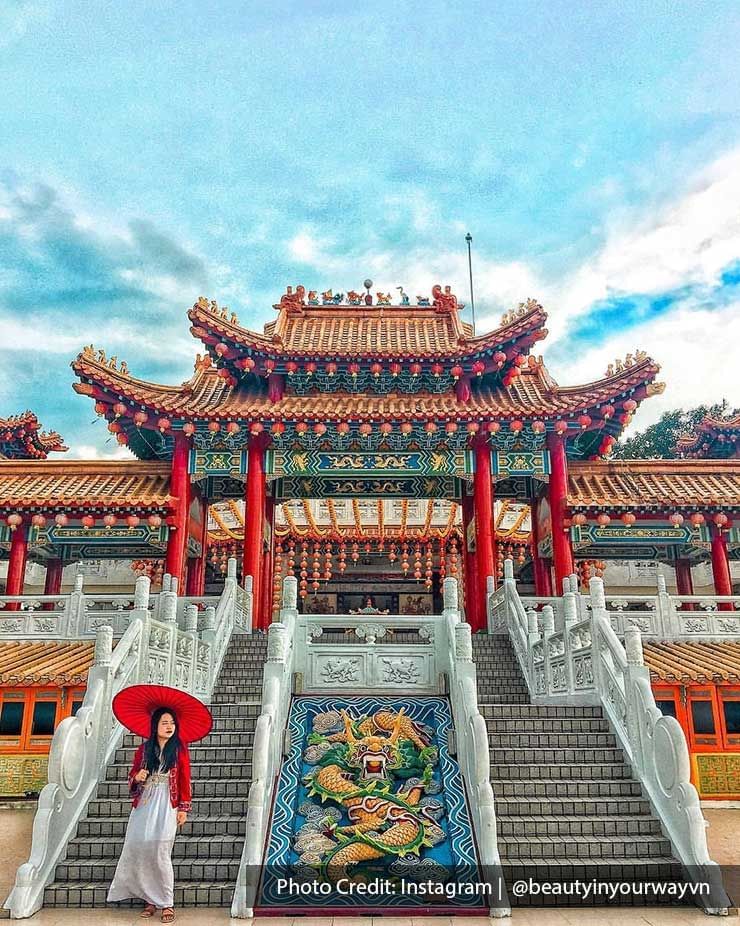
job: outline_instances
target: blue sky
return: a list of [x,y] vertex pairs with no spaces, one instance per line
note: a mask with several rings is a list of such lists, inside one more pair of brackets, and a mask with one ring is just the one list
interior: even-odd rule
[[467,296],[465,231],[473,233],[479,331],[496,323],[502,311],[533,295],[550,311],[550,337],[542,349],[557,380],[568,385],[602,376],[608,362],[640,346],[663,363],[666,394],[646,404],[636,423],[643,426],[668,407],[724,398],[740,405],[740,376],[727,354],[740,343],[740,6],[734,2],[392,2],[220,2],[5,0],[0,9],[0,79],[4,101],[0,146],[0,415],[31,407],[81,455],[117,453],[88,402],[72,393],[69,361],[89,341],[127,360],[134,375],[173,383],[188,378],[198,344],[189,333],[185,311],[201,293],[228,305],[252,328],[275,317],[271,306],[288,283],[347,291],[370,275],[378,288],[426,292],[438,281]]

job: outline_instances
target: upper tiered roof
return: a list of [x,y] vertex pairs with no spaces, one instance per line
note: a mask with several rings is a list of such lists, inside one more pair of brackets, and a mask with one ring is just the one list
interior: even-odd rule
[[676,451],[683,456],[695,458],[718,458],[723,459],[740,456],[740,412],[735,412],[732,416],[724,418],[707,415],[696,426],[693,433],[680,436],[676,446]]
[[7,418],[0,417],[0,459],[45,459],[50,452],[62,452],[67,450],[60,435],[56,432],[43,432],[36,415],[28,409],[21,414]]
[[196,361],[193,376],[179,386],[166,386],[134,378],[125,364],[118,365],[89,345],[71,365],[81,382],[73,388],[96,399],[96,411],[108,419],[110,428],[140,456],[167,455],[167,436],[176,428],[217,433],[223,428],[234,441],[238,432],[269,430],[285,442],[295,433],[324,435],[333,428],[346,435],[357,430],[366,437],[380,425],[385,436],[398,429],[412,441],[420,433],[428,445],[439,428],[438,442],[463,441],[482,428],[520,442],[551,430],[568,431],[577,456],[605,452],[630,419],[640,401],[664,387],[654,382],[660,367],[641,351],[608,369],[604,378],[581,386],[561,387],[549,375],[541,358],[525,355],[534,342],[545,335],[543,307],[531,300],[506,316],[497,330],[477,337],[461,319],[455,296],[436,287],[426,305],[367,304],[357,293],[349,293],[352,303],[314,305],[316,294],[286,293],[278,306],[279,318],[260,335],[243,328],[216,305],[200,299],[190,312],[194,332],[206,343],[210,353]]

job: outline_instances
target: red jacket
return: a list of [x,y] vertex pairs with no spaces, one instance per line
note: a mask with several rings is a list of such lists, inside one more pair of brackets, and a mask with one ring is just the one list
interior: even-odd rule
[[[192,806],[190,760],[187,746],[183,744],[178,752],[176,764],[169,771],[170,800],[173,807],[180,811],[191,812]],[[130,791],[134,807],[137,807],[144,789],[144,783],[134,781],[135,776],[142,768],[144,757],[145,743],[142,743],[138,748],[134,757],[132,768],[128,778]]]

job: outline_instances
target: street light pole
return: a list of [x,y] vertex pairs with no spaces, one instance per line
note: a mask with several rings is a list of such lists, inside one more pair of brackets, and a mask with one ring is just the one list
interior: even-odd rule
[[467,244],[468,252],[469,274],[470,296],[472,318],[473,332],[475,335],[475,308],[473,286],[472,263],[472,256],[471,251],[472,237],[470,233],[468,232],[465,237]]

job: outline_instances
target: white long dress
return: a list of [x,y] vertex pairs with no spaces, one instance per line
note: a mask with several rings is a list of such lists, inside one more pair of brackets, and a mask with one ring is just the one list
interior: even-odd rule
[[123,848],[107,897],[108,901],[119,901],[133,898],[142,900],[159,908],[172,907],[174,899],[174,873],[171,858],[171,854],[177,830],[177,812],[170,802],[169,774],[156,773],[149,776],[145,784],[138,806],[132,809],[127,827]]

